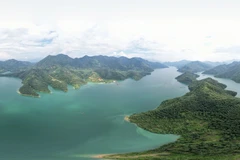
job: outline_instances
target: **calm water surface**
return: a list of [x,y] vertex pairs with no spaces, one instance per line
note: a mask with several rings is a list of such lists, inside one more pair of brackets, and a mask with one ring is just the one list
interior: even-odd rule
[[130,79],[116,83],[108,84],[95,84],[91,83],[82,87],[78,90],[74,90],[69,85],[69,92],[65,93],[51,89],[53,94],[41,94],[41,98],[34,98],[22,96],[16,93],[21,84],[21,80],[13,78],[0,77],[0,160],[80,160],[87,159],[87,156],[102,153],[120,153],[136,151],[141,151],[158,147],[160,145],[175,141],[178,137],[174,135],[160,135],[151,133],[139,128],[135,125],[124,121],[124,116],[139,112],[150,110],[156,108],[164,100],[184,95],[188,91],[187,86],[177,82],[174,78],[181,74],[173,68],[155,70],[150,76],[147,76],[138,81],[135,81]]

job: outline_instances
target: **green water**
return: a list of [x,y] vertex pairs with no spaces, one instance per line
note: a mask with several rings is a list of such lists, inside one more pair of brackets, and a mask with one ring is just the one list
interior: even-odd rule
[[101,153],[119,153],[148,150],[176,140],[178,136],[172,135],[160,135],[151,133],[139,128],[135,125],[124,121],[124,116],[139,112],[150,110],[155,108],[164,100],[180,96],[188,92],[187,86],[177,82],[174,78],[180,74],[175,68],[168,68],[155,70],[150,76],[147,76],[138,81],[135,81],[130,79],[116,83],[108,84],[89,84],[84,86],[78,90],[73,90],[70,85],[69,92],[65,93],[51,89],[53,94],[41,94],[41,98],[34,98],[22,96],[16,92],[21,85],[21,80],[13,78],[0,77],[0,160],[84,160],[89,155]]

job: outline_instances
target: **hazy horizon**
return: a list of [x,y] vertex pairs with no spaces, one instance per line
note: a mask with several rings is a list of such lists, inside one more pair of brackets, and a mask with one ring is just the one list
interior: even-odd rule
[[48,0],[38,1],[24,0],[20,1],[14,0],[10,0],[1,3],[0,10],[0,60],[14,59],[28,61],[38,61],[48,55],[55,55],[61,53],[68,55],[73,58],[78,57],[100,55],[134,57],[140,57],[148,60],[164,62],[169,61],[189,60],[212,61],[224,61],[240,59],[240,34],[239,30],[240,26],[240,2],[235,0],[224,0],[220,1],[214,0],[198,0],[194,1],[186,0],[179,1],[175,0],[131,0],[133,1],[119,0],[114,1],[106,0],[101,1],[93,0],[84,1],[82,0],[72,0],[64,1]]
[[[34,63],[36,63],[42,60],[48,56],[54,56],[61,55],[61,54],[69,56],[69,57],[74,59],[75,58],[82,58],[86,56],[92,57],[95,56],[102,56],[115,57],[117,58],[122,57],[131,58],[129,59],[134,58],[141,58],[143,57],[129,57],[118,55],[120,56],[115,55],[111,56],[113,55],[108,56],[110,55],[85,55],[78,57],[73,57],[69,55],[61,53],[57,54],[51,55],[47,55],[47,56],[37,59],[29,60],[24,60],[12,58],[4,60],[1,60],[0,58],[0,62],[2,61],[15,60],[20,61],[24,61]],[[235,61],[240,61],[239,59],[234,59],[223,61],[218,61],[202,60],[204,61],[199,60],[195,59],[197,60],[190,60],[184,59],[173,61],[164,61],[154,60],[150,60],[145,58],[142,58],[147,60],[148,60],[152,62],[156,62],[165,63],[169,62],[169,63],[173,62],[188,61],[192,62],[196,61],[205,62],[214,62],[218,63],[216,62],[223,63],[231,63]]]

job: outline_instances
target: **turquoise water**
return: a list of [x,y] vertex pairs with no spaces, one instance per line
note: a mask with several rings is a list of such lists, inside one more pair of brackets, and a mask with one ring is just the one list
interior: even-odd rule
[[175,68],[157,69],[150,75],[145,77],[138,81],[135,81],[130,79],[116,83],[108,84],[95,84],[91,83],[84,86],[78,90],[74,90],[70,85],[68,94],[51,88],[53,94],[40,94],[41,98],[34,98],[22,96],[16,92],[21,85],[21,80],[13,78],[0,77],[0,160],[83,160],[90,155],[106,153],[121,153],[146,150],[154,148],[167,143],[175,141],[178,137],[174,135],[164,135],[154,134],[137,127],[136,125],[124,121],[124,116],[139,112],[150,110],[156,108],[164,100],[180,96],[188,92],[187,86],[177,82],[174,78],[180,74]]

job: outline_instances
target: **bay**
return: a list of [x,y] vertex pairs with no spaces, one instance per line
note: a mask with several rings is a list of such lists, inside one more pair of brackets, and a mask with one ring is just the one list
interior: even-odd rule
[[90,83],[81,87],[79,90],[74,90],[70,85],[67,93],[51,89],[52,93],[48,94],[40,93],[41,98],[35,98],[18,95],[17,91],[21,84],[21,80],[14,78],[0,77],[0,160],[75,160],[92,159],[88,157],[95,154],[114,153],[120,153],[140,151],[152,149],[164,144],[175,141],[179,136],[173,135],[164,135],[151,133],[142,129],[131,123],[124,121],[124,116],[153,109],[157,107],[164,100],[181,96],[188,92],[187,86],[176,81],[174,78],[182,73],[177,72],[176,68],[171,67],[164,69],[157,69],[150,75],[145,77],[138,81],[129,79],[109,84],[98,84]]

